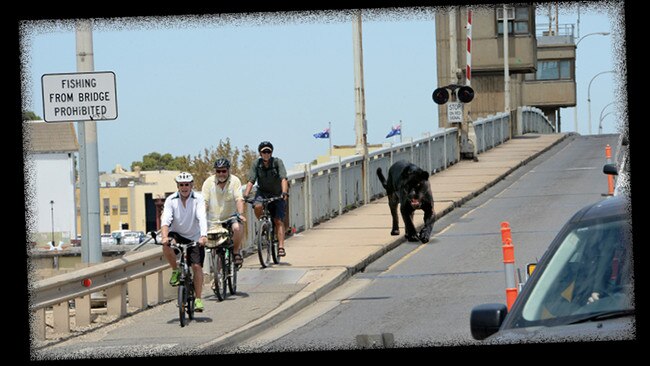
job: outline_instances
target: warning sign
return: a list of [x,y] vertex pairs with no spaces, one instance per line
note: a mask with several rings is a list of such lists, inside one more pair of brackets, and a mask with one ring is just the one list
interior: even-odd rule
[[77,73],[43,74],[42,79],[43,104],[44,118],[45,122],[73,122],[86,121],[113,120],[117,118],[116,80],[114,72],[89,72],[87,73]]
[[447,104],[447,114],[448,122],[453,123],[461,123],[463,120],[463,103],[459,102],[450,102],[448,103]]

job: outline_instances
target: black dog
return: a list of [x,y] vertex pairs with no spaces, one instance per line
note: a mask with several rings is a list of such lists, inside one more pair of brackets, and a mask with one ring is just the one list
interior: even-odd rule
[[[399,231],[397,209],[398,203],[400,206],[400,210],[405,227],[407,241],[421,241],[423,244],[429,241],[435,219],[434,204],[430,186],[428,180],[429,174],[414,164],[401,160],[393,164],[390,168],[388,174],[388,180],[383,176],[381,168],[377,168],[377,175],[383,186],[386,189],[389,200],[389,205],[392,217],[392,226],[391,235],[399,235]],[[418,209],[424,210],[424,225],[418,235],[416,231],[413,221],[414,211]]]

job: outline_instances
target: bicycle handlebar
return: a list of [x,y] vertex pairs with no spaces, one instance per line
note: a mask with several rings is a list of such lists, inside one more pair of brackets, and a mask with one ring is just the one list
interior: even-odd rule
[[231,224],[235,222],[241,222],[240,216],[237,214],[235,214],[231,216],[224,220],[220,220],[212,221],[216,224]]
[[[170,246],[173,246],[178,247],[182,245],[189,247],[187,248],[195,246],[199,244],[198,241],[193,241],[189,243],[178,243],[172,238],[169,239],[174,241],[172,242],[174,243],[170,242]],[[155,245],[163,245],[162,243],[157,241],[157,236],[155,231],[151,231],[150,234],[153,239]]]
[[246,199],[245,201],[250,204],[261,203],[269,203],[278,200],[283,199],[283,197],[281,196],[274,196],[276,197],[264,198],[260,198]]

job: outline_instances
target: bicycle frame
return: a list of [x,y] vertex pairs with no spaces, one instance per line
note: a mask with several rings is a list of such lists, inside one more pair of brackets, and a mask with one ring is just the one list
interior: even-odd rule
[[263,210],[257,222],[256,237],[255,241],[257,242],[258,255],[262,268],[269,266],[272,258],[274,264],[279,264],[278,245],[275,235],[275,226],[271,217],[268,207],[270,203],[284,198],[281,196],[276,196],[276,197],[247,200],[248,204],[255,205],[261,203]]
[[194,320],[194,302],[195,298],[193,276],[192,270],[187,261],[187,248],[198,245],[197,241],[185,244],[176,243],[174,240],[170,245],[171,248],[180,252],[179,266],[181,273],[179,277],[178,294],[179,319],[181,327],[186,326],[185,315],[187,314],[190,320]]
[[[211,268],[213,276],[213,284],[212,288],[219,301],[223,301],[227,296],[228,289],[233,296],[236,292],[237,276],[237,269],[234,263],[234,247],[232,226],[235,221],[239,222],[239,218],[235,215],[225,220],[217,221],[216,224],[221,224],[228,230],[225,242],[210,248]],[[208,233],[209,241],[216,240],[212,237],[212,233]]]

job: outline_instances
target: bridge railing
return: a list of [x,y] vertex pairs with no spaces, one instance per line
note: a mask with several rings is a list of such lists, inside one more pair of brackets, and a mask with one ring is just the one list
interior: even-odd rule
[[[107,313],[118,318],[127,315],[127,305],[136,309],[142,309],[173,297],[172,287],[164,280],[163,270],[168,277],[170,267],[163,255],[160,246],[140,252],[131,252],[120,258],[35,282],[30,287],[30,309],[32,313],[32,332],[37,339],[46,339],[46,309],[52,311],[54,333],[70,333],[71,304],[73,306],[76,327],[91,323],[91,295],[105,292]],[[307,230],[317,224],[364,204],[363,167],[361,156],[352,156],[317,165],[305,164],[288,172],[290,184],[288,211],[289,226],[297,231]],[[386,172],[392,163],[401,159],[406,159],[433,173],[443,170],[459,161],[460,156],[458,129],[448,128],[431,135],[384,147],[368,154],[368,196],[370,200],[383,196],[385,192],[376,176],[376,171],[379,166]],[[508,115],[499,114],[474,122],[478,151],[483,152],[500,144],[509,139],[510,123]],[[527,119],[523,123],[527,132],[553,131],[546,126],[551,124],[545,119],[534,115],[542,113],[538,110],[526,109],[519,112]],[[248,239],[243,249],[253,250],[254,225],[248,225]],[[247,210],[248,223],[255,223],[252,210]]]

